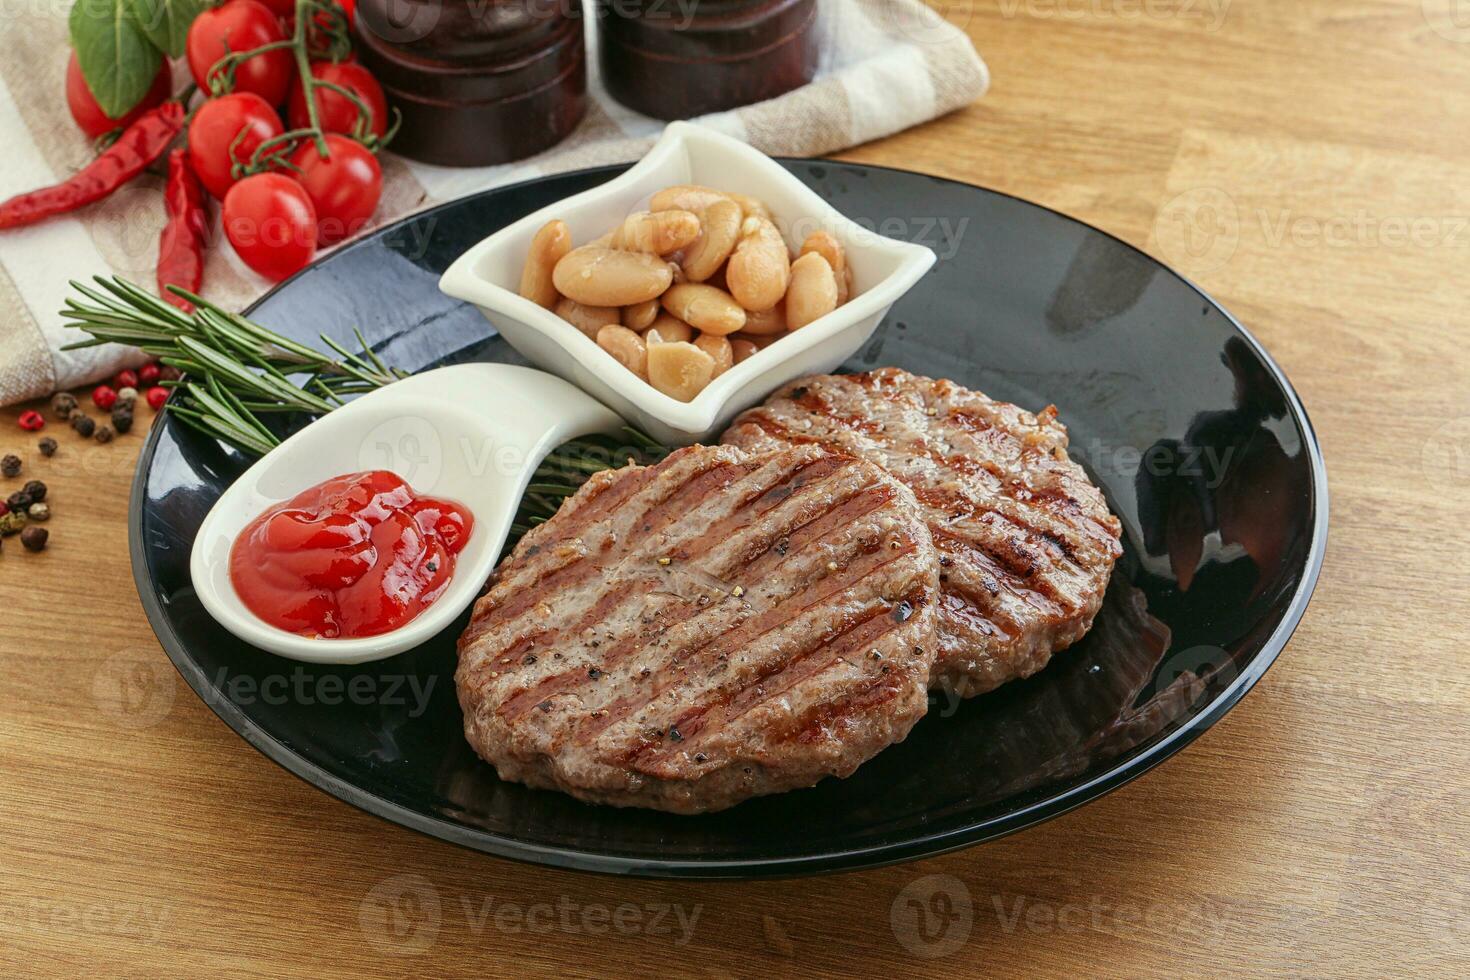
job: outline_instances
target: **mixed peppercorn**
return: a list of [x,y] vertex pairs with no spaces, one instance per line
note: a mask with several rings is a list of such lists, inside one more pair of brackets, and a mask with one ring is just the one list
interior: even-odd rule
[[[176,369],[150,363],[137,370],[121,370],[110,383],[97,386],[89,398],[96,409],[109,413],[110,424],[100,424],[87,414],[81,402],[72,393],[58,392],[50,401],[51,414],[58,420],[68,422],[78,435],[105,443],[132,430],[140,386],[150,406],[157,411],[167,399],[169,390],[163,383],[177,381],[180,376]],[[18,534],[22,545],[27,551],[40,552],[48,546],[49,530],[38,526],[52,517],[47,485],[39,479],[29,479],[18,489],[0,489],[0,539]],[[0,477],[10,480],[22,476],[25,462],[16,453],[6,453],[0,460]],[[45,427],[47,418],[39,411],[28,410],[18,416],[17,425],[22,431],[35,432]],[[54,457],[60,447],[55,437],[43,436],[36,444],[37,453],[44,458]]]

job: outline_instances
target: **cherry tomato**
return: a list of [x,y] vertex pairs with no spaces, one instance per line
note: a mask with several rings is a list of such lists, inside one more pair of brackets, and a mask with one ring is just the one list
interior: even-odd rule
[[382,172],[377,158],[359,142],[338,134],[326,134],[325,139],[329,156],[323,159],[314,140],[305,139],[288,160],[299,172],[294,175],[312,200],[316,212],[320,243],[330,244],[360,232],[376,210],[382,191]]
[[268,8],[276,16],[281,19],[294,18],[296,4],[295,0],[257,0]]
[[[187,59],[195,81],[207,94],[210,90],[207,79],[210,69],[229,52],[242,52],[270,43],[284,40],[286,36],[278,20],[268,7],[256,0],[229,0],[223,5],[200,12],[189,28],[186,44]],[[249,58],[236,65],[234,91],[256,93],[272,106],[279,105],[287,94],[293,73],[293,60],[290,50],[282,48]]]
[[[380,138],[386,133],[388,116],[386,99],[380,84],[367,68],[355,62],[333,63],[319,60],[311,65],[313,78],[337,85],[355,94],[368,108],[372,115],[370,132]],[[318,89],[316,93],[319,123],[324,132],[353,134],[359,111],[351,100],[334,91]],[[303,87],[298,78],[293,85],[287,110],[288,120],[293,129],[309,127],[309,117]]]
[[189,162],[206,189],[217,199],[223,199],[235,179],[231,173],[232,162],[247,163],[256,148],[264,141],[283,132],[282,124],[274,109],[259,96],[252,93],[233,93],[206,102],[197,109],[188,131]]
[[231,187],[224,200],[222,212],[224,232],[240,258],[252,269],[273,281],[283,279],[305,266],[315,254],[318,234],[315,210],[306,190],[296,181],[280,173],[260,173],[244,178]]
[[139,103],[120,118],[110,118],[96,102],[81,72],[77,55],[73,52],[69,59],[66,74],[66,99],[72,116],[77,125],[88,137],[95,138],[129,125],[145,112],[161,104],[172,92],[172,78],[169,60],[164,58],[150,88]]

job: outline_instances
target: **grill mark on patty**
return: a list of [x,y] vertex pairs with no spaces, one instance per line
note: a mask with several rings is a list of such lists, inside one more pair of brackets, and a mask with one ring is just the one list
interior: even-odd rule
[[702,535],[681,546],[680,558],[685,558],[692,554],[702,554],[714,545],[727,540],[732,531],[748,524],[752,515],[757,519],[763,517],[789,500],[795,499],[800,491],[823,481],[835,471],[851,464],[848,458],[825,455],[785,475],[773,485],[747,497],[731,514],[710,526]]
[[790,731],[774,734],[773,740],[806,743],[815,742],[824,736],[829,725],[838,720],[847,718],[860,711],[868,711],[893,699],[902,691],[903,683],[895,671],[877,675],[866,688],[849,694],[834,702],[825,702],[812,706]]
[[[910,554],[911,547],[872,565],[853,563],[833,574],[816,579],[762,612],[743,618],[717,640],[698,651],[699,663],[716,662],[744,645],[752,645],[835,596],[851,589],[886,566]],[[683,683],[694,662],[684,664],[685,670],[668,673],[648,691],[631,698],[623,698],[607,706],[605,714],[584,724],[577,732],[578,742],[589,742],[608,727],[643,710],[661,695]],[[607,659],[608,666],[624,662],[647,645],[639,638],[630,638],[620,644],[615,658],[611,653]],[[678,664],[682,655],[695,650],[703,638],[696,634],[689,637],[678,647],[661,655],[671,664]],[[577,679],[571,672],[549,680],[566,684]],[[681,622],[699,618],[704,612],[696,610],[685,616]],[[835,585],[825,591],[812,595],[819,587]]]
[[[705,691],[703,700],[676,718],[672,726],[682,734],[681,742],[645,743],[636,747],[624,757],[625,764],[630,764],[649,754],[652,762],[663,756],[680,752],[690,754],[707,743],[709,732],[720,732],[755,708],[793,690],[834,667],[860,648],[870,648],[903,624],[891,614],[900,603],[881,600],[857,613],[846,616],[812,643],[788,656],[774,658],[762,665],[754,676],[745,680],[736,691],[720,686]],[[926,602],[921,589],[912,591],[903,600],[915,608]]]
[[989,637],[998,637],[1002,642],[1019,633],[1014,622],[1007,622],[1008,629],[998,622],[993,608],[987,613],[985,607],[995,605],[994,598],[957,585],[950,582],[941,596],[939,611],[940,616],[958,621],[966,627]]
[[698,473],[646,511],[636,523],[636,533],[640,535],[652,535],[660,533],[696,509],[738,478],[750,475],[756,468],[747,463],[726,462]]
[[880,420],[854,415],[840,413],[814,388],[800,388],[792,393],[795,403],[810,413],[823,416],[847,429],[874,436],[884,431],[884,425]]
[[[848,521],[868,514],[891,498],[892,489],[884,485],[869,485],[799,527],[821,523],[822,535],[847,527]],[[509,697],[501,706],[500,713],[508,717],[520,715],[568,682],[576,680],[577,670],[570,670],[556,676],[545,678],[530,688],[524,689]],[[767,537],[760,557],[764,559],[773,555],[775,560],[751,566],[745,571],[752,580],[777,571],[784,564],[795,561],[813,540],[803,539],[795,550],[788,549],[786,556],[771,551],[783,537],[790,538],[793,532],[776,529]],[[585,629],[608,618],[622,597],[606,591],[591,610],[565,631],[565,635],[576,637]],[[622,638],[604,654],[604,669],[622,660],[646,644],[646,638],[636,635]],[[662,623],[663,632],[699,616],[718,612],[721,604],[717,602],[702,608],[693,603],[689,604],[680,618]],[[681,563],[698,560],[703,554],[691,554],[680,558]],[[807,488],[816,489],[819,485],[813,482]],[[860,503],[849,508],[853,501],[860,499]],[[657,580],[651,580],[644,584],[656,584]]]
[[[783,538],[799,542],[795,553],[786,552],[794,562],[812,537],[795,537],[805,529],[820,523],[820,536],[859,520],[892,498],[893,489],[884,483],[862,487],[848,499],[838,501],[837,506],[801,522],[784,532],[779,528],[769,534],[760,548],[763,557]],[[566,636],[577,637],[585,630],[621,611],[622,600],[609,591],[600,595],[597,603],[566,631]],[[622,589],[624,598],[640,602],[646,589],[651,589],[660,584],[658,579],[648,578],[633,583],[631,588]],[[769,562],[753,564],[745,559],[746,574],[756,579],[766,573]],[[612,657],[626,645],[645,642],[643,636],[634,636],[624,640],[609,650],[607,656]],[[665,623],[665,630],[681,624],[699,610],[691,608],[687,617]],[[779,564],[786,559],[778,555],[775,563]],[[503,665],[513,670],[515,663]],[[710,606],[708,610],[712,612],[718,607]],[[693,558],[703,557],[698,553]]]
[[[1082,528],[1064,526],[1056,530],[1041,528],[1017,514],[1004,511],[993,505],[984,505],[967,496],[916,484],[896,473],[909,485],[921,502],[953,518],[976,513],[993,513],[1056,549],[1070,561],[1080,565],[1079,554],[1087,538],[1101,539]],[[1005,495],[1023,507],[1033,502],[1025,497],[1058,497],[1068,500],[1080,513],[1081,507],[1065,491],[1021,483],[1006,476],[1005,468],[993,461],[941,453],[923,441],[917,451],[941,467],[972,477],[982,471],[995,477]],[[783,443],[820,445],[832,452],[883,459],[893,454],[909,454],[907,450],[890,440],[872,440],[870,445],[854,448],[835,438],[799,433],[756,408],[742,416],[738,423],[753,423],[770,437]],[[816,397],[809,392],[796,402],[804,408]],[[820,412],[828,418],[847,424],[843,417],[831,412]],[[1104,530],[1104,537],[1110,537],[1101,523],[1088,516],[1088,520]],[[1025,448],[1020,441],[1006,434],[1019,447]],[[1073,540],[1074,533],[1082,540]]]
[[[943,558],[940,642],[946,652],[935,665],[935,678],[942,681],[951,667],[961,679],[973,668],[972,654],[983,654],[994,667],[978,674],[968,693],[978,693],[1019,672],[1033,672],[1038,643],[1044,652],[1075,640],[1078,626],[1094,614],[1115,560],[1122,552],[1120,523],[1077,463],[1066,454],[1067,435],[1052,406],[1035,415],[948,382],[918,377],[894,368],[859,375],[827,376],[795,382],[735,420],[724,441],[746,448],[772,450],[791,444],[815,444],[867,458],[884,466],[913,490]],[[887,424],[858,431],[843,420],[868,417]]]
[[[606,566],[595,561],[588,561],[586,556],[580,556],[575,560],[524,583],[510,582],[517,590],[516,597],[498,611],[501,622],[511,622],[527,611],[545,595],[560,590],[569,590],[580,585],[587,579],[606,571]],[[642,518],[633,522],[639,533],[648,522],[649,512],[672,500],[682,499],[685,489],[716,470],[723,470],[733,464],[721,463],[686,475],[682,482],[670,480],[667,492],[651,503]],[[578,520],[554,541],[536,541],[543,549],[554,543],[572,541],[584,534],[594,523]],[[642,489],[653,481],[647,474],[655,468],[647,467],[629,478],[630,482],[637,482]],[[683,505],[680,509],[685,514],[699,504],[695,501]],[[632,495],[621,495],[620,502],[631,503]],[[579,508],[572,516],[581,518],[583,508]]]
[[[1006,591],[1016,596],[1044,615],[1063,615],[1071,604],[1045,577],[1019,575],[993,550],[962,535],[950,533],[947,529],[931,529],[937,548],[944,554],[965,562],[979,570],[987,583],[994,581],[998,591]],[[943,588],[948,589],[957,584],[952,574],[943,579]]]

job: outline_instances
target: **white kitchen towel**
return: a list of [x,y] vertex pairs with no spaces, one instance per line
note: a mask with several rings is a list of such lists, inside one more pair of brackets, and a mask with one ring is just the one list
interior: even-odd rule
[[[988,71],[964,33],[919,0],[819,0],[822,61],[814,82],[778,98],[698,120],[775,155],[820,155],[897,132],[971,103],[988,88]],[[0,405],[95,381],[136,360],[136,351],[110,346],[67,352],[59,348],[80,336],[59,317],[70,280],[115,273],[152,288],[158,236],[164,222],[160,178],[149,173],[95,206],[38,225],[0,232]],[[66,13],[73,0],[41,0],[14,8],[0,25],[0,199],[63,179],[91,159],[90,143],[72,124],[63,99],[67,54]],[[434,204],[483,189],[549,173],[637,159],[652,143],[664,124],[624,108],[609,97],[598,76],[596,57],[589,56],[589,109],[579,128],[557,147],[526,161],[494,167],[457,169],[422,165],[385,153],[385,192],[374,222],[380,225]],[[217,213],[202,293],[232,310],[244,307],[270,285],[241,264],[218,231]],[[587,16],[589,53],[595,51],[595,17]],[[188,70],[181,62],[173,67],[176,82],[183,83]]]

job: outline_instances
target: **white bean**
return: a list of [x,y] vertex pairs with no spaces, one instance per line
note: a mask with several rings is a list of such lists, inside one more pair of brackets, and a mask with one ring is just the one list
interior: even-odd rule
[[694,346],[710,355],[714,362],[712,377],[718,377],[733,365],[733,355],[732,344],[725,336],[705,333],[701,333],[694,341]]
[[657,298],[622,308],[621,324],[632,330],[640,332],[647,329],[660,314],[660,304]]
[[838,291],[837,305],[842,305],[849,299],[851,288],[851,270],[846,260],[845,250],[833,235],[826,231],[819,230],[811,233],[804,242],[800,251],[802,255],[814,252],[821,254],[828,262],[833,271]]
[[602,327],[598,332],[596,339],[597,343],[621,364],[641,379],[647,380],[647,349],[644,341],[637,333],[622,326],[610,324]]
[[693,339],[695,332],[689,325],[671,314],[662,311],[644,334],[649,343],[682,342],[687,342]]
[[553,220],[538,230],[528,251],[519,286],[519,294],[548,310],[555,306],[559,296],[553,281],[553,270],[559,260],[571,250],[571,234],[565,221]]
[[729,294],[715,287],[703,284],[684,283],[672,286],[661,296],[661,302],[666,310],[692,327],[708,333],[724,335],[738,331],[744,326],[746,318],[744,311]]
[[690,401],[702,391],[713,375],[715,361],[709,354],[689,342],[655,344],[647,349],[647,365],[649,382],[659,391],[681,401]]
[[674,209],[656,212],[637,212],[628,216],[614,232],[610,243],[612,247],[663,255],[677,251],[694,242],[701,232],[700,218],[690,211]]
[[721,198],[708,206],[700,214],[700,235],[685,249],[681,265],[687,280],[693,282],[704,282],[716,273],[732,252],[740,233],[742,219],[740,206],[727,198]]
[[553,271],[553,282],[561,294],[583,305],[596,306],[628,306],[658,297],[666,290],[672,281],[672,273],[667,262],[652,254],[594,246],[583,246],[570,251],[557,262]]
[[742,226],[740,239],[727,264],[726,278],[731,294],[743,309],[757,312],[769,310],[785,295],[790,278],[790,256],[784,240],[772,222],[761,217],[747,217]]
[[838,288],[833,270],[821,253],[813,251],[803,255],[792,265],[790,285],[786,297],[786,322],[788,330],[794,331],[831,312],[837,307]]
[[573,325],[590,338],[595,340],[600,329],[607,324],[619,324],[621,311],[615,307],[607,307],[587,306],[565,297],[558,301],[554,308],[556,314]]

